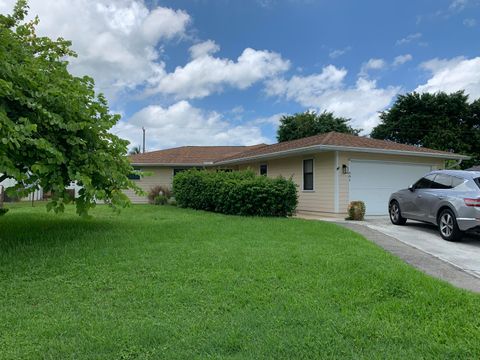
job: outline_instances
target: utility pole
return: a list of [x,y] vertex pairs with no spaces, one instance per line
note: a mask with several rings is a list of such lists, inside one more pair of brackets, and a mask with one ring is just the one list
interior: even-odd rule
[[143,153],[145,153],[145,129],[146,128],[142,127],[143,135]]

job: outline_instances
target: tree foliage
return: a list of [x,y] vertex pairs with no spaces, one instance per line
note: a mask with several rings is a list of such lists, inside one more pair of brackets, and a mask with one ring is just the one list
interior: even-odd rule
[[119,116],[111,114],[104,96],[95,94],[93,78],[87,77],[76,77],[67,72],[68,57],[77,56],[70,48],[71,43],[61,38],[54,40],[36,35],[35,28],[39,20],[25,21],[28,8],[25,0],[18,0],[12,15],[0,15],[0,181],[10,177],[19,183],[10,192],[25,196],[41,186],[45,192],[52,191],[53,197],[47,208],[61,212],[70,199],[65,189],[73,180],[83,187],[76,201],[77,213],[85,216],[97,200],[103,200],[115,207],[128,205],[128,198],[123,194],[122,189],[133,188],[139,190],[126,176],[133,171],[126,156],[128,142],[110,133],[110,128],[119,121]]
[[427,93],[420,94],[415,92],[399,96],[393,106],[380,114],[381,123],[373,129],[370,137],[446,151],[452,151],[473,156],[472,160],[462,162],[462,168],[468,167],[473,163],[477,163],[480,159],[480,99],[470,104],[467,97],[462,90],[454,93],[448,94],[441,92],[433,94]]
[[305,111],[307,112],[283,116],[280,120],[280,125],[277,131],[277,140],[280,142],[288,141],[315,135],[333,131],[357,135],[361,130],[352,128],[349,124],[350,119],[334,116],[333,112],[327,112],[325,111],[320,114],[312,111]]

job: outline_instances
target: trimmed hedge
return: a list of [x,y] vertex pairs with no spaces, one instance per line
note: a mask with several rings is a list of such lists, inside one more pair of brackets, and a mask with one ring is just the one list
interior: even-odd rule
[[274,179],[263,176],[257,176],[251,171],[230,172],[201,170],[189,170],[176,174],[173,180],[173,190],[178,206],[210,211],[234,215],[259,216],[276,216],[283,217],[293,215],[298,202],[296,185],[293,181],[280,177]]

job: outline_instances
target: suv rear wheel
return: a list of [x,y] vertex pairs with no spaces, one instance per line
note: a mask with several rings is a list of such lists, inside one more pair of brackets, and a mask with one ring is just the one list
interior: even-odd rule
[[463,233],[458,227],[454,213],[449,209],[444,209],[440,214],[438,220],[438,224],[440,233],[443,239],[450,241],[457,241],[461,239],[463,235]]
[[390,203],[389,208],[389,213],[391,222],[396,225],[403,225],[406,223],[407,219],[402,217],[400,208],[399,203],[395,200],[394,200]]

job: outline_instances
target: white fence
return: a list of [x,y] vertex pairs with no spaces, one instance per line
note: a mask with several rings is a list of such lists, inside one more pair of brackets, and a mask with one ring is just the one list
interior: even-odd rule
[[[39,201],[44,199],[44,193],[42,188],[36,190],[24,198],[20,200],[22,201]],[[11,179],[7,179],[0,183],[0,195],[2,199],[4,198],[5,190],[10,187],[14,186],[17,182],[15,180]],[[75,190],[75,198],[79,197],[78,196],[78,193],[81,188],[81,186],[77,185],[76,182],[73,182],[66,188],[71,190]],[[0,175],[2,175],[1,172]]]

